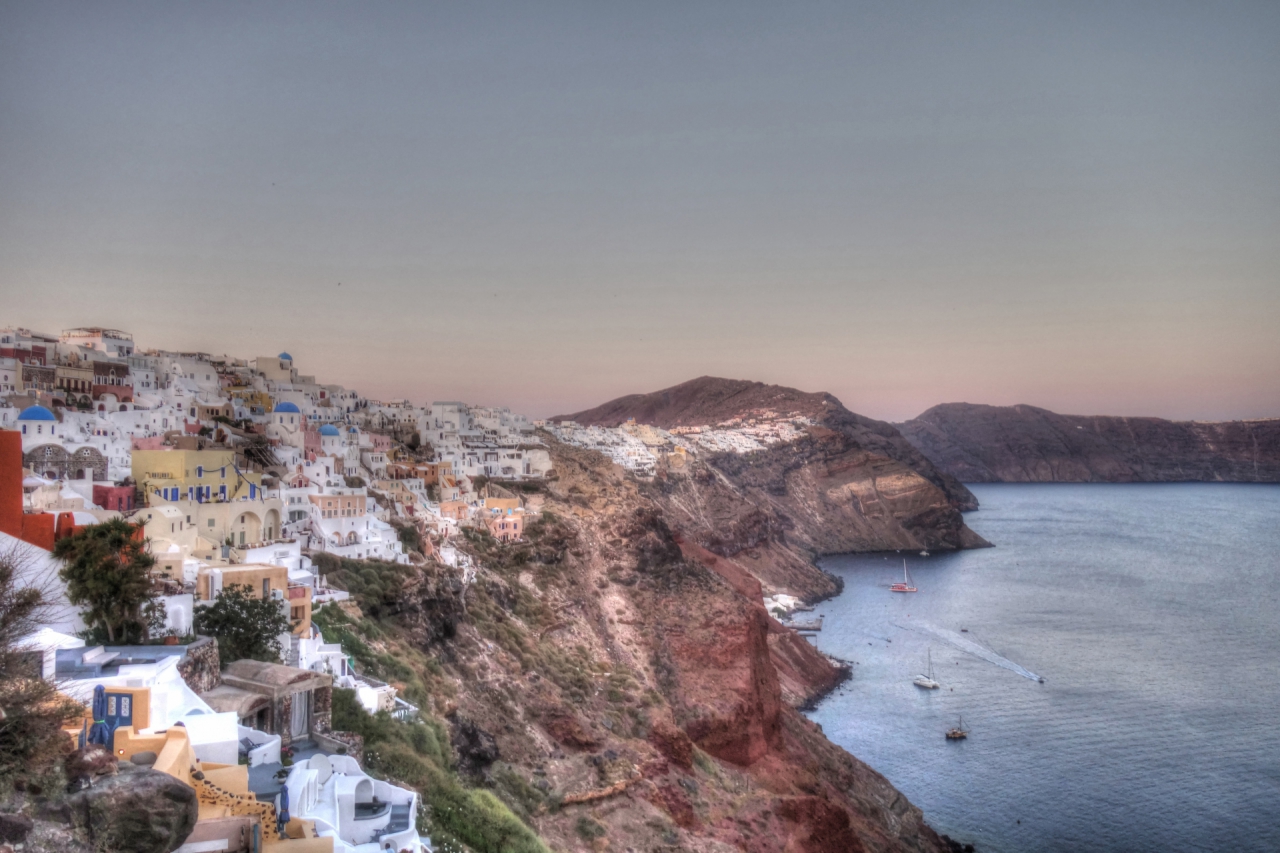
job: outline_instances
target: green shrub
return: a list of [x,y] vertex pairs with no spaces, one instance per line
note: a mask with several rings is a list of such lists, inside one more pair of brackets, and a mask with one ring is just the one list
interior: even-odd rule
[[575,830],[580,837],[587,841],[602,837],[607,834],[607,830],[602,824],[588,816],[582,816],[578,820],[575,826]]
[[334,689],[332,710],[334,729],[357,732],[364,737],[366,763],[370,770],[392,777],[421,791],[430,810],[427,825],[420,825],[439,846],[452,841],[460,842],[477,853],[551,853],[540,839],[500,800],[488,791],[466,788],[453,774],[442,767],[445,738],[438,722],[407,724],[397,722],[384,712],[371,716],[360,706],[352,690]]

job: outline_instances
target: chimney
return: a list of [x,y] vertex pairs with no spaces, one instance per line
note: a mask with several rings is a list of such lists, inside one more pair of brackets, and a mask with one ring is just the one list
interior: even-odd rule
[[21,434],[11,430],[0,430],[0,531],[18,538],[22,536],[23,516],[22,461]]

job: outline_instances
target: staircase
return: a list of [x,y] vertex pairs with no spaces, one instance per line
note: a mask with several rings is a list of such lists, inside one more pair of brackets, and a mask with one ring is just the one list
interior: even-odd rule
[[255,816],[260,819],[264,840],[283,840],[285,836],[278,831],[276,810],[274,804],[257,800],[253,795],[238,794],[226,790],[208,780],[200,770],[192,765],[191,776],[199,802],[223,806],[231,816]]

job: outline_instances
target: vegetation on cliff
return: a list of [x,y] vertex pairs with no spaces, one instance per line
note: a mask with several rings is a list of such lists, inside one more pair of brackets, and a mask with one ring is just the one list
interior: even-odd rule
[[456,541],[470,568],[464,571],[433,562],[404,567],[325,558],[324,573],[353,592],[353,601],[321,608],[314,617],[329,641],[340,641],[365,673],[393,683],[423,714],[414,724],[363,713],[342,693],[335,698],[334,726],[363,734],[370,769],[422,789],[432,836],[454,850],[597,850],[605,848],[717,850],[938,850],[940,842],[913,808],[881,778],[829,743],[794,707],[837,682],[844,673],[763,611],[760,575],[809,583],[824,576],[776,537],[757,538],[740,528],[749,548],[738,555],[707,550],[672,508],[683,487],[638,484],[595,453],[552,444],[556,475],[535,497],[540,511],[519,543],[502,543],[472,528]]

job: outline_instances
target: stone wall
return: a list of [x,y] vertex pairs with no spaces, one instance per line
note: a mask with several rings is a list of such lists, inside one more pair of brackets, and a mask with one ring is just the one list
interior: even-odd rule
[[293,694],[287,694],[273,702],[273,733],[281,736],[282,746],[287,747],[293,743],[293,738],[291,732],[292,706]]
[[185,656],[177,665],[178,670],[183,679],[192,690],[198,694],[208,692],[221,684],[220,656],[216,638],[202,636],[187,646]]
[[348,755],[356,760],[360,766],[364,767],[364,748],[363,737],[357,733],[341,731],[331,731],[326,734],[315,734],[313,738],[317,745],[334,753]]
[[312,733],[325,734],[331,730],[332,705],[332,687],[318,687],[313,690],[311,729]]

